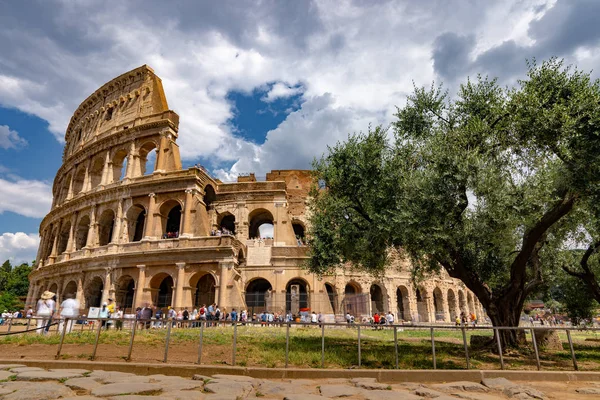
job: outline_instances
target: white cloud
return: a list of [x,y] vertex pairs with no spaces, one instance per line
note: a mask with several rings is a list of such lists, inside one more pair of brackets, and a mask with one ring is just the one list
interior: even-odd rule
[[6,149],[13,148],[17,149],[23,147],[27,145],[27,141],[19,136],[18,132],[12,130],[6,125],[0,125],[0,148]]
[[298,86],[291,86],[281,82],[278,82],[273,85],[269,91],[262,99],[264,101],[269,103],[274,101],[278,99],[291,97],[299,94],[303,92],[303,88]]
[[35,258],[39,244],[39,236],[36,234],[28,234],[21,232],[12,233],[8,232],[0,234],[0,263],[1,263],[9,259],[13,265],[23,262],[27,262],[31,263]]
[[[234,162],[232,169],[217,171],[221,177],[235,177],[238,172],[263,172],[276,168],[309,168],[311,159],[325,151],[325,145],[344,139],[347,133],[367,129],[368,124],[389,123],[396,104],[401,106],[414,85],[427,85],[436,78],[432,57],[433,42],[441,33],[450,32],[475,38],[471,58],[511,40],[521,46],[534,46],[537,42],[530,37],[529,27],[532,22],[539,22],[556,0],[489,2],[422,2],[391,1],[379,2],[237,2],[216,7],[204,2],[172,3],[131,1],[107,6],[92,2],[41,2],[38,13],[17,12],[20,2],[6,2],[0,6],[0,15],[20,15],[0,25],[0,52],[6,55],[0,62],[0,104],[36,115],[48,121],[52,132],[60,139],[73,112],[79,103],[103,83],[136,66],[149,63],[162,79],[169,104],[181,117],[179,143],[182,157],[189,160],[204,157],[216,162]],[[233,90],[249,93],[276,81],[265,98],[265,102],[302,93],[303,105],[275,129],[268,133],[266,143],[257,145],[237,136],[229,124],[234,112],[226,94]],[[582,65],[592,65],[598,58],[596,51],[577,53],[577,61]],[[37,62],[30,62],[33,53]]]
[[0,214],[7,211],[28,217],[40,218],[46,215],[51,208],[52,200],[51,186],[47,182],[23,179],[15,176],[8,176],[7,179],[0,177]]

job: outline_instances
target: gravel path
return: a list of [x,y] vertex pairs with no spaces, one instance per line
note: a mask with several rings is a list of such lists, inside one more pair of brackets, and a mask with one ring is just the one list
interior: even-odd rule
[[389,384],[369,378],[308,380],[304,379],[267,380],[235,375],[195,376],[191,379],[176,376],[156,375],[143,376],[130,373],[96,370],[92,371],[81,369],[45,369],[14,364],[10,365],[0,365],[0,399],[12,400],[89,399],[139,400],[177,399],[186,400],[199,399],[230,400],[262,398],[268,399],[311,400],[321,399],[394,400],[488,400],[511,399],[525,400],[534,399],[600,399],[600,382],[530,382],[510,381],[504,378],[485,379],[480,383],[464,381],[422,384],[418,383]]

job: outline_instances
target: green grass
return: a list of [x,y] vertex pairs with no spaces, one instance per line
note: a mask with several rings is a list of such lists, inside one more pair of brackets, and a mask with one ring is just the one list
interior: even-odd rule
[[[283,367],[285,363],[286,329],[277,327],[263,327],[237,326],[237,365],[246,366]],[[397,332],[398,344],[398,368],[416,369],[433,368],[430,329],[407,329]],[[357,329],[344,327],[325,329],[325,348],[324,367],[329,368],[356,368],[358,364]],[[363,327],[361,331],[361,368],[395,368],[394,334],[392,329],[375,330]],[[321,330],[313,327],[295,327],[290,330],[288,362],[289,366],[321,368]],[[466,363],[462,334],[461,330],[450,330],[438,328],[435,332],[437,369],[465,369]],[[213,355],[212,359],[203,359],[204,363],[221,364],[230,364],[234,329],[228,326],[204,328],[203,354]],[[588,341],[584,339],[600,339],[600,335],[583,331],[573,331],[572,336],[580,369],[592,370],[600,369],[600,342]],[[133,362],[137,354],[142,354],[144,347],[161,351],[166,341],[166,329],[137,331],[133,351]],[[572,369],[571,356],[566,335],[562,334],[563,350],[555,351],[541,351],[540,359],[545,369]],[[498,355],[492,352],[496,347],[480,349],[469,347],[469,352],[471,368],[498,369],[500,365]],[[535,359],[533,349],[529,346],[516,351],[511,351],[503,357],[508,369],[535,369]],[[169,347],[184,346],[190,348],[190,355],[197,351],[200,329],[172,329]],[[0,344],[12,344],[22,346],[33,344],[59,345],[60,335],[30,335],[7,336],[0,338]],[[102,331],[98,343],[128,348],[130,340],[130,331]],[[64,337],[64,344],[94,344],[96,331],[78,331]],[[472,335],[486,336],[493,340],[492,330],[470,329],[465,331],[468,344]],[[72,357],[85,359],[90,355],[86,353],[73,353]]]

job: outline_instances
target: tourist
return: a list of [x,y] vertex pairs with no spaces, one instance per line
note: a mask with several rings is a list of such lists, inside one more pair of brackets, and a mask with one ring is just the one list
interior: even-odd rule
[[122,308],[121,310],[120,306],[116,306],[116,310],[114,316],[112,317],[116,318],[115,323],[116,330],[118,331],[122,330],[123,326],[123,318],[124,314]]
[[[73,297],[75,297],[73,293],[69,293],[65,295],[65,300],[61,304],[60,308],[59,313],[61,320],[59,327],[59,331],[63,332],[63,326],[66,330],[65,333],[71,333],[73,325],[75,321],[74,318],[79,315],[79,311],[80,305],[78,301]],[[66,323],[66,327],[64,327],[65,321]]]
[[386,317],[387,322],[389,325],[393,325],[394,323],[394,316],[389,310],[388,313]]
[[190,320],[195,321],[192,323],[192,327],[197,327],[197,322],[196,322],[198,318],[198,309],[196,308],[194,308],[190,315]]
[[477,318],[475,313],[473,311],[470,316],[473,327],[475,327],[477,323]]
[[105,301],[102,305],[102,306],[99,313],[99,318],[103,319],[102,320],[101,325],[107,330],[109,329],[109,325],[107,324],[107,320],[106,320],[109,316],[108,308],[107,305],[108,305]]
[[221,314],[221,310],[220,310],[218,305],[215,304],[214,311],[214,320],[217,321],[216,327],[217,325],[218,327],[218,321],[220,320]]
[[231,314],[230,315],[232,323],[232,325],[235,325],[237,321],[237,313],[235,308],[232,308]]
[[26,318],[32,318],[33,316],[34,310],[33,312],[32,306],[29,306],[27,311],[26,314]]
[[318,320],[317,314],[313,311],[312,312],[310,322],[314,324],[316,324]]
[[375,329],[379,329],[378,328],[380,321],[380,317],[378,313],[376,312],[373,317],[373,324],[375,325]]
[[199,310],[198,317],[198,318],[201,322],[201,323],[206,321],[207,319],[207,309],[205,304],[203,304]]
[[149,329],[151,325],[151,321],[153,314],[152,304],[148,302],[145,305],[140,311],[140,318],[142,321],[142,328],[145,329]]
[[56,304],[53,298],[55,295],[54,293],[49,291],[44,291],[40,297],[37,303],[36,317],[38,317],[37,324],[38,334],[42,334],[46,332],[50,324],[51,320],[56,308]]
[[163,328],[162,327],[162,321],[164,317],[164,313],[163,313],[162,309],[156,307],[156,309],[154,313],[155,319],[155,321],[153,327],[157,329]]

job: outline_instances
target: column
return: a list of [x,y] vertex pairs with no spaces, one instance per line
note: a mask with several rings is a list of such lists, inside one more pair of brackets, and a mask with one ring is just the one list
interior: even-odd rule
[[102,298],[101,303],[107,302],[109,297],[110,297],[110,290],[112,285],[111,278],[111,270],[112,269],[108,268],[105,271],[105,277],[103,289],[102,294]]
[[91,190],[91,180],[90,173],[92,158],[90,158],[86,164],[85,171],[84,181],[83,185],[82,192],[87,192]]
[[126,170],[124,179],[129,179],[133,178],[134,173],[135,161],[135,156],[136,158],[135,151],[135,143],[136,142],[132,141],[129,147],[130,147],[129,152],[127,158],[127,168]]
[[133,308],[142,307],[143,299],[143,291],[145,286],[145,282],[146,274],[145,276],[146,266],[144,265],[137,265],[138,271],[138,278],[135,287],[135,297],[134,301]]
[[36,264],[40,265],[38,264],[43,260],[41,260],[43,252],[43,248],[45,247],[45,242],[47,238],[47,228],[40,236],[38,251],[36,255]]
[[74,170],[70,177],[70,180],[66,200],[70,200],[73,196],[73,183],[75,172]]
[[28,292],[25,305],[25,310],[27,310],[27,307],[30,306],[34,307],[34,303],[33,299],[32,299],[35,292],[34,286],[36,286],[31,282],[30,282],[28,290]]
[[56,234],[54,237],[51,254],[50,256],[56,258],[57,254],[57,246],[61,230],[62,226],[62,219],[58,224],[56,230]]
[[74,239],[75,225],[77,221],[77,212],[76,212],[72,215],[71,219],[71,223],[69,232],[69,236],[66,249],[66,252],[73,252],[74,250]]
[[80,308],[81,309],[85,308],[84,300],[83,276],[84,277],[83,273],[79,273],[77,277],[77,283],[76,300],[78,301]]
[[112,163],[110,157],[110,151],[107,151],[105,159],[105,162],[102,174],[101,185],[106,185],[112,183],[113,179],[112,172]]
[[430,323],[432,323],[436,322],[435,307],[434,301],[433,294],[432,292],[427,291],[425,295],[426,295],[425,301],[427,308],[428,319]]
[[116,219],[115,217],[115,228],[113,231],[112,236],[110,242],[115,244],[120,242],[120,235],[122,230],[123,216],[123,202],[126,200],[122,198],[118,203]]
[[220,271],[220,275],[218,289],[219,289],[218,298],[218,304],[221,308],[226,306],[226,291],[227,283],[228,271],[232,263],[230,262],[224,262],[219,262]]
[[194,189],[186,189],[185,192],[186,193],[184,206],[182,230],[180,237],[192,237],[191,228],[190,230],[191,220],[191,210],[193,201]]
[[447,294],[447,290],[446,290],[442,292],[442,303],[444,315],[444,321],[447,322],[452,322],[451,315],[450,315],[448,299]]
[[183,306],[183,290],[185,275],[185,266],[186,266],[185,262],[176,262],[177,272],[177,276],[175,286],[176,284],[175,295],[175,301],[173,302],[175,309],[181,309]]
[[96,206],[94,205],[93,204],[92,209],[90,215],[90,223],[85,248],[94,247],[96,238],[97,223],[96,222]]
[[166,129],[160,132],[160,140],[159,147],[157,151],[156,167],[154,172],[165,172],[165,165],[166,163],[164,150],[169,148],[169,142],[171,138],[170,130]]
[[148,212],[146,218],[145,226],[144,239],[146,240],[154,238],[154,232],[153,232],[155,216],[154,216],[156,205],[155,193],[150,193],[148,196],[150,197],[149,202]]

